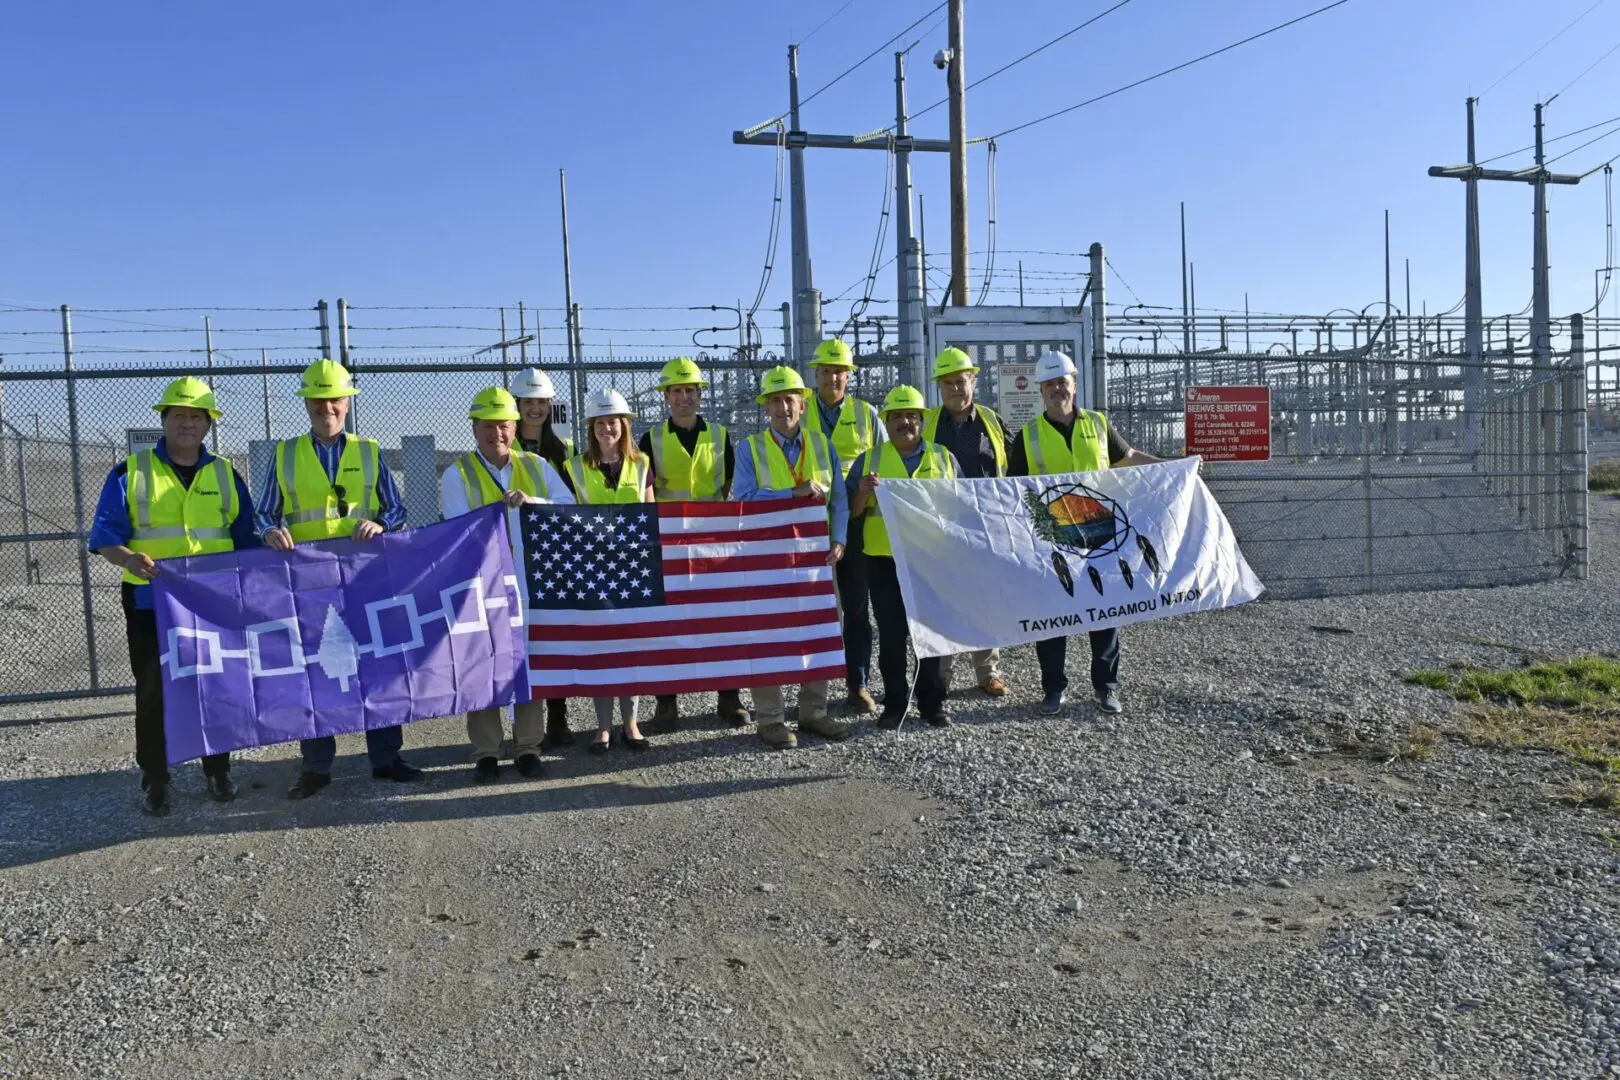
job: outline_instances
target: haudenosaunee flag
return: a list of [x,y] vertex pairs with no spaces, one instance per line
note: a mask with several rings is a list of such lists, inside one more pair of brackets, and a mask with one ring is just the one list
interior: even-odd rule
[[876,491],[892,547],[916,651],[921,658],[1017,644],[1248,602],[1265,590],[1241,554],[1228,521],[1197,472],[1197,458],[1159,464],[1053,476],[942,481],[882,480]]
[[163,561],[153,586],[162,653],[165,723],[171,764],[210,754],[310,737],[350,733],[527,700],[521,600],[504,526],[504,507],[496,505],[444,522],[358,541],[340,540],[298,544],[288,553],[259,549]]
[[830,545],[827,505],[809,498],[743,502],[684,502],[655,504],[528,506],[522,510],[529,610],[528,642],[531,692],[535,698],[673,694],[768,685],[790,685],[844,676],[844,653],[833,571],[827,560]]

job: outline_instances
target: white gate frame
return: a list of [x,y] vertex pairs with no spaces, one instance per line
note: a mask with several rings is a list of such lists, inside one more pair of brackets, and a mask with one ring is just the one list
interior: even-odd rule
[[[966,350],[984,370],[982,378],[994,379],[996,368],[1003,363],[1032,363],[1047,349],[1058,345],[1074,359],[1077,367],[1077,405],[1098,410],[1106,409],[1106,365],[1093,361],[1093,320],[1090,308],[998,306],[977,306],[928,312],[926,323],[927,355],[932,358],[945,348],[953,346]],[[923,380],[930,405],[939,405],[939,392],[931,379]]]

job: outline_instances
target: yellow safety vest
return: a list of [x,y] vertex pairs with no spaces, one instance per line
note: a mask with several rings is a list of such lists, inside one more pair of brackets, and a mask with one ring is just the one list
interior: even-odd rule
[[[143,450],[127,458],[125,492],[132,533],[126,546],[155,560],[234,550],[229,528],[240,512],[232,467],[226,459],[217,457],[198,469],[188,490],[170,465],[158,458],[154,450]],[[123,581],[141,586],[149,582],[125,570]]]
[[[457,465],[465,486],[468,505],[471,509],[501,501],[504,494],[489,469],[476,452],[469,452],[458,459]],[[512,450],[512,487],[534,498],[549,498],[541,457],[523,450]]]
[[[1005,476],[1007,469],[1007,458],[1005,441],[1002,432],[1002,427],[993,411],[975,403],[972,407],[975,411],[986,432],[991,445],[996,465],[996,475]],[[928,411],[921,437],[930,442],[937,442],[937,433],[945,408],[939,407]]]
[[1071,442],[1067,442],[1043,413],[1024,426],[1022,436],[1026,457],[1031,475],[1039,475],[1094,471],[1110,468],[1107,446],[1107,420],[1103,413],[1077,408]]
[[576,455],[568,461],[567,468],[574,487],[576,499],[585,504],[617,504],[642,502],[650,464],[646,458],[636,452],[621,465],[618,485],[610,489],[600,468],[587,465],[582,455]]
[[[957,476],[954,456],[940,444],[924,441],[922,456],[914,472],[908,473],[903,458],[893,445],[886,442],[879,447],[867,452],[864,464],[865,474],[898,479],[953,479]],[[892,556],[886,525],[882,518],[878,502],[874,493],[869,506],[863,512],[863,532],[864,552],[869,555]]]
[[724,456],[723,451],[726,429],[721,425],[705,420],[705,430],[699,433],[694,453],[688,454],[678,437],[673,421],[666,421],[651,432],[649,440],[654,472],[655,495],[658,501],[718,501],[724,480]]
[[[842,462],[853,462],[856,456],[875,445],[875,410],[867,403],[847,395],[841,405],[831,438],[833,444]],[[823,406],[819,395],[811,394],[807,400],[804,424],[817,434],[824,434],[825,427],[822,421]]]
[[800,432],[802,446],[797,469],[789,465],[785,454],[770,429],[751,436],[746,440],[746,448],[752,460],[759,487],[777,490],[791,490],[807,480],[814,480],[829,492],[836,481],[831,464],[831,447],[825,435],[801,425]]
[[[335,486],[329,479],[314,449],[310,434],[279,442],[276,453],[276,474],[283,501],[283,517],[293,541],[302,542],[351,536],[356,525],[363,520],[379,520],[381,509],[378,487],[381,464],[379,444],[375,440],[349,435],[339,461]],[[340,515],[339,501],[347,503],[347,513]],[[342,500],[334,488],[343,487]]]

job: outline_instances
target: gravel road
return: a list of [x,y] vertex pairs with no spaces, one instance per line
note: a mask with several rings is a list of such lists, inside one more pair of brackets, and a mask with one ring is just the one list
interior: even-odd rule
[[416,787],[372,782],[357,739],[344,740],[334,787],[304,805],[283,798],[297,765],[285,748],[251,752],[237,765],[244,798],[226,808],[204,802],[198,772],[183,772],[174,816],[158,822],[140,816],[127,699],[0,710],[0,1077],[466,1078],[495,1076],[646,1077],[1620,1077],[1620,820],[1561,800],[1585,771],[1548,754],[1487,752],[1448,738],[1429,761],[1393,757],[1417,723],[1457,732],[1462,714],[1441,695],[1403,684],[1400,670],[1459,661],[1497,663],[1620,647],[1620,501],[1594,498],[1592,579],[1506,588],[1278,602],[1134,627],[1125,633],[1126,716],[1104,719],[1083,703],[1056,720],[1032,716],[1039,686],[1032,649],[1008,654],[1009,699],[958,693],[952,729],[912,728],[779,754],[702,720],[643,755],[558,757],[544,780],[473,787],[458,719],[413,727],[406,753],[432,773]]

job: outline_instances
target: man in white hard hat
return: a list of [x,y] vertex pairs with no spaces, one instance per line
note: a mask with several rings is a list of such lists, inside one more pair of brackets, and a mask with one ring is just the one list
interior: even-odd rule
[[[735,468],[735,452],[726,427],[700,415],[703,388],[708,385],[695,359],[681,356],[663,366],[658,385],[670,410],[668,419],[644,432],[637,446],[653,463],[656,496],[659,502],[699,502],[724,501],[729,495]],[[733,727],[746,726],[749,716],[736,688],[717,690],[716,716]],[[654,733],[673,733],[679,726],[678,697],[658,694],[654,714],[647,727]]]
[[[768,429],[749,437],[737,459],[732,495],[738,502],[796,497],[825,499],[828,504],[830,545],[827,562],[835,567],[844,554],[848,520],[848,500],[844,484],[839,482],[844,475],[836,449],[825,435],[803,424],[806,397],[810,394],[797,370],[780,365],[765,372],[757,399],[769,417]],[[783,687],[754,687],[753,692],[757,732],[762,741],[776,749],[796,748],[798,736],[786,726]],[[800,684],[798,702],[798,731],[810,732],[835,741],[848,737],[851,726],[826,715],[827,681],[823,679]]]
[[[956,456],[959,477],[965,479],[1007,476],[1007,449],[1013,440],[998,414],[976,402],[976,377],[980,370],[966,351],[950,346],[941,351],[934,363],[933,377],[943,404],[927,413],[922,438],[946,447]],[[1009,689],[1000,672],[1000,652],[996,649],[970,651],[969,655],[979,687],[989,697],[1003,697]],[[955,656],[946,656],[942,664],[942,678],[948,691]]]
[[[1023,428],[1008,454],[1008,476],[1023,476],[1059,474],[1156,463],[1165,460],[1131,447],[1108,422],[1105,414],[1080,407],[1076,401],[1075,364],[1066,354],[1054,351],[1041,356],[1035,369],[1045,410]],[[1119,636],[1117,628],[1089,632],[1092,655],[1091,680],[1100,710],[1113,715],[1123,711],[1118,692]],[[1068,681],[1065,669],[1067,637],[1060,636],[1037,642],[1036,650],[1041,669],[1043,698],[1041,712],[1056,716],[1064,706]]]

